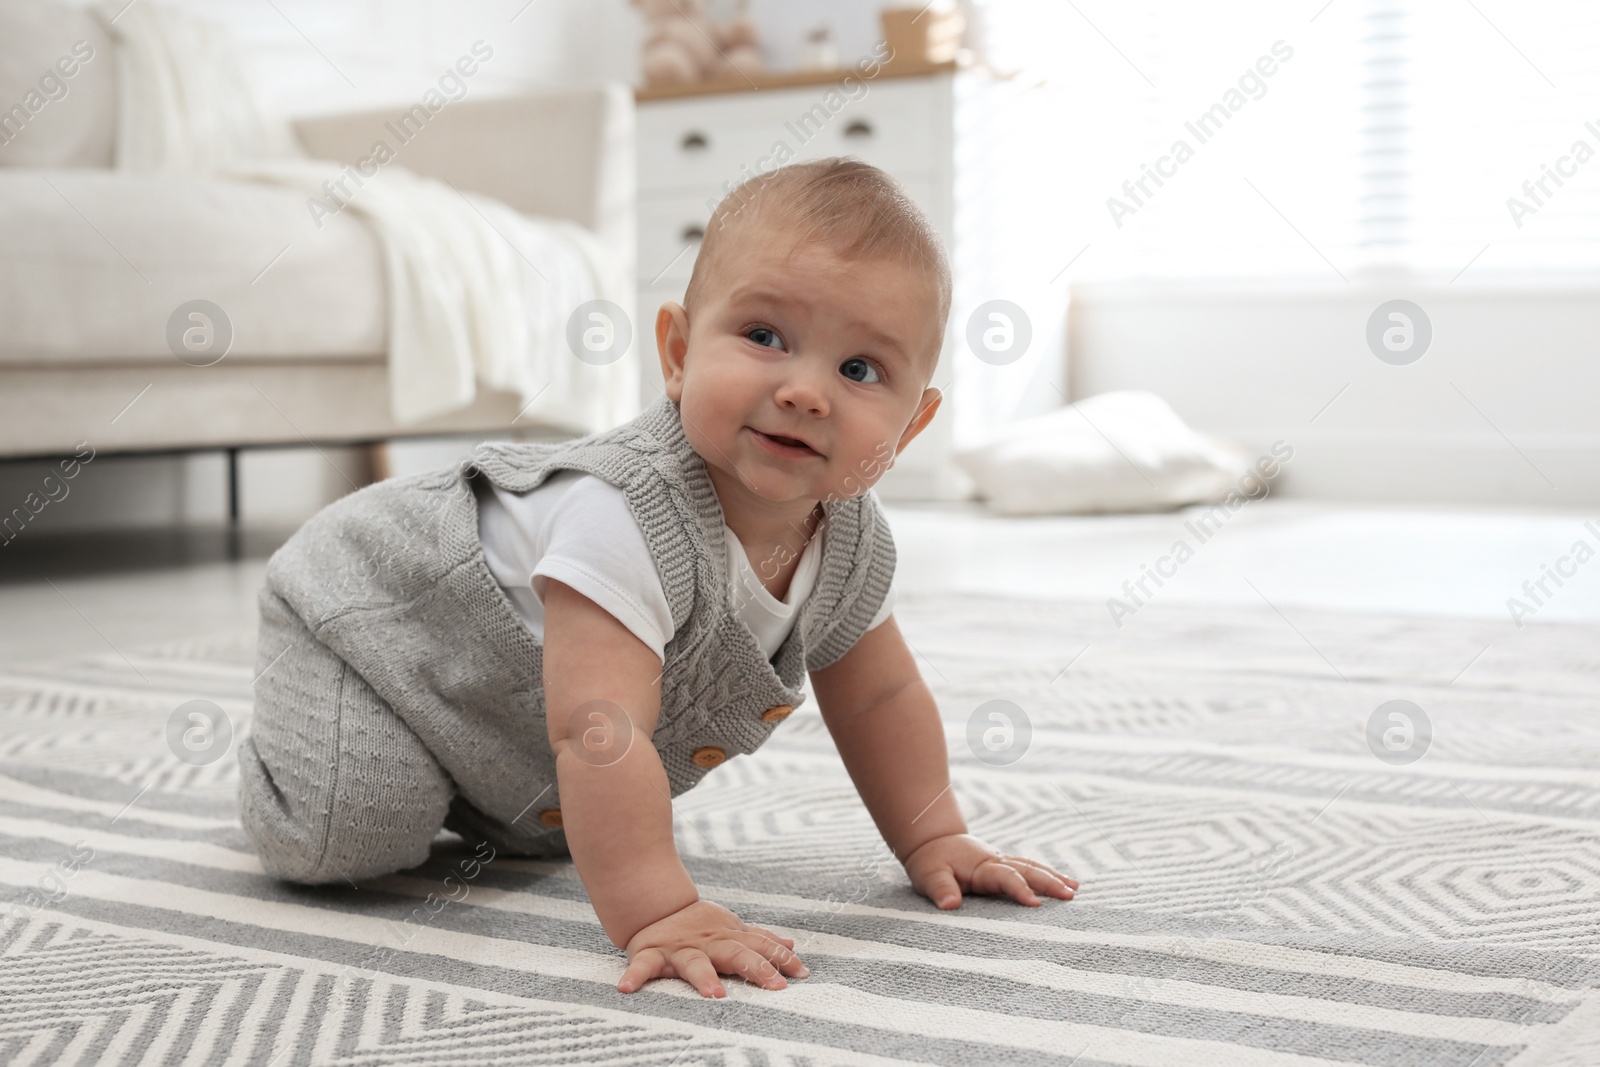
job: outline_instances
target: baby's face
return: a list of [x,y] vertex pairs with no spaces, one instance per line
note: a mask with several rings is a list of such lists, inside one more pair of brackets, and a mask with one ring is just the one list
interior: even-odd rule
[[[687,439],[708,465],[768,502],[814,501],[855,497],[874,484],[932,414],[940,391],[926,387],[937,359],[936,303],[931,285],[917,269],[888,259],[848,261],[821,242],[797,243],[796,233],[752,222],[726,248],[690,321],[679,304],[665,304],[658,317],[658,338],[668,394],[679,406]],[[803,439],[808,449],[785,448],[764,435]]]

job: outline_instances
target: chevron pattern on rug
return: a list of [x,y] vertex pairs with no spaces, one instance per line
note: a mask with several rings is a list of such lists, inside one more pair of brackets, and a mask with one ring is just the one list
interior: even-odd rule
[[[1119,632],[1097,604],[904,593],[895,613],[946,721],[954,787],[974,832],[1008,851],[1040,857],[1083,881],[1079,899],[1032,908],[974,896],[947,914],[912,893],[857,798],[813,702],[807,701],[757,754],[733,759],[675,802],[677,844],[703,895],[794,937],[813,974],[773,993],[730,980],[726,1000],[708,1002],[679,981],[618,994],[623,955],[602,935],[572,864],[480,855],[442,831],[427,865],[352,886],[297,887],[267,878],[237,822],[235,744],[249,729],[254,648],[249,634],[105,653],[89,650],[0,669],[0,1062],[302,1065],[516,1063],[793,1065],[850,1064],[1202,1065],[1419,1064],[1593,1067],[1600,1047],[1600,626],[1497,623],[1270,608],[1151,604]],[[1390,700],[1412,701],[1430,720],[1420,758],[1397,763],[1374,741],[1373,716]],[[232,729],[205,759],[181,759],[171,739],[177,708],[209,700]],[[1009,709],[1005,752],[988,741],[994,708]]]

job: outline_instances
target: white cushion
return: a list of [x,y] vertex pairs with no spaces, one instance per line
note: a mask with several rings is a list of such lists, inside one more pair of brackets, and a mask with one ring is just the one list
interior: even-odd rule
[[0,134],[0,167],[105,168],[113,162],[116,121],[116,59],[114,46],[98,22],[86,10],[50,0],[15,0],[0,4]]
[[1193,432],[1164,399],[1150,392],[1129,390],[1104,393],[1042,415],[1013,422],[978,444],[955,450],[954,460],[976,483],[977,492],[995,512],[1008,515],[1163,510],[1188,504],[1220,501],[1252,466],[1248,454],[1236,446]]
[[349,210],[313,223],[304,194],[282,187],[238,181],[118,171],[15,169],[0,173],[0,363],[50,365],[84,362],[174,362],[167,340],[167,323],[181,304],[201,298],[219,305],[231,321],[234,339],[226,359],[291,358],[382,358],[387,351],[388,300],[383,252],[375,234]]

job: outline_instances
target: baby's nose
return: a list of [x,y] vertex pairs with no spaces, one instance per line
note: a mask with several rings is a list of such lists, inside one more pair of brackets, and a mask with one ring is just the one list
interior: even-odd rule
[[826,387],[815,375],[797,372],[785,380],[778,388],[775,398],[780,406],[791,406],[820,415],[827,414],[829,404]]

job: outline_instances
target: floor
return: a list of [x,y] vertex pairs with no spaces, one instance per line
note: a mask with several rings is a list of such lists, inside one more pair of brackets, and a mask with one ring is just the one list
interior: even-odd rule
[[[996,517],[975,504],[885,505],[900,550],[896,588],[908,591],[972,591],[1101,602],[1116,596],[1130,609],[1150,602],[1252,604],[1504,620],[1513,627],[1506,600],[1516,596],[1535,609],[1531,622],[1600,620],[1600,561],[1581,566],[1536,607],[1521,589],[1583,541],[1600,546],[1600,514],[1420,508],[1268,500],[1249,504],[1220,526],[1199,527],[1199,509],[1156,515],[1073,517]],[[195,530],[10,542],[0,549],[0,663],[23,661],[84,645],[98,647],[191,638],[252,627],[265,558],[289,531],[268,529],[245,531],[233,560],[223,531]],[[1173,549],[1181,539],[1193,553],[1180,565]],[[1146,567],[1171,574],[1159,584],[1146,577]]]
[[[771,1002],[741,987],[715,1005],[666,986],[626,1001],[612,989],[620,962],[598,934],[570,865],[499,858],[474,889],[394,947],[396,923],[432,893],[453,858],[347,891],[306,890],[265,879],[237,821],[233,760],[196,764],[172,747],[173,699],[204,698],[248,729],[256,591],[283,530],[195,530],[55,540],[22,536],[0,548],[0,688],[6,787],[0,790],[0,890],[41,885],[69,846],[90,845],[93,861],[20,941],[0,945],[45,1033],[89,1033],[91,1017],[117,1050],[137,1039],[125,1004],[146,1005],[172,1044],[236,1033],[230,1012],[248,1012],[250,1049],[300,1049],[282,1062],[331,1062],[348,1040],[390,1063],[400,1044],[448,1063],[524,1040],[543,1057],[573,1033],[640,1053],[625,1062],[1072,1063],[1448,1063],[1460,1067],[1583,1067],[1600,1061],[1600,864],[1596,851],[1596,631],[1559,623],[1600,621],[1600,517],[1571,513],[1335,506],[1267,499],[1202,532],[1199,514],[997,519],[974,505],[886,506],[896,535],[905,627],[951,734],[952,779],[975,831],[1072,872],[1087,886],[1070,908],[1044,913],[971,898],[961,914],[936,913],[874,861],[881,846],[814,708],[802,708],[763,752],[735,762],[673,805],[676,843],[699,886],[753,921],[800,932],[814,975]],[[1398,695],[1427,707],[1421,762],[1397,764],[1375,746],[1373,718]],[[1017,760],[991,764],[979,713],[1003,702],[1029,724]],[[1505,603],[1565,557],[1572,574],[1539,598],[1532,624],[1516,628]],[[84,970],[85,951],[122,964]],[[1113,636],[1108,597],[1125,612]]]

